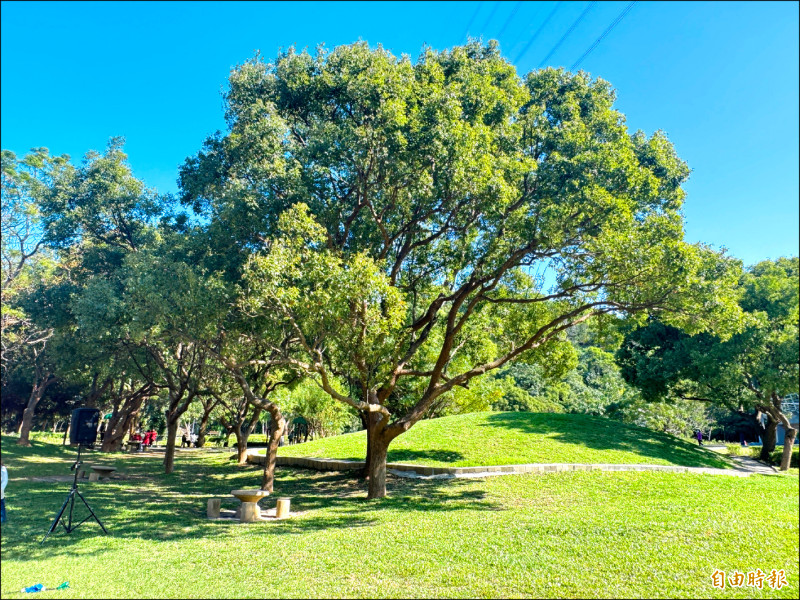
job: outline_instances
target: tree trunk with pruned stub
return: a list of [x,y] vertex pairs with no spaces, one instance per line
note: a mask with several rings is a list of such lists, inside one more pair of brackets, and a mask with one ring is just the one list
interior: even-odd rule
[[27,406],[24,410],[20,428],[18,444],[24,446],[30,446],[29,436],[32,426],[32,422],[36,407],[41,400],[46,390],[56,379],[50,373],[46,373],[43,377],[38,376],[35,378]]
[[274,484],[274,478],[277,456],[277,450],[279,446],[280,440],[286,428],[286,422],[282,415],[273,403],[273,408],[269,411],[271,415],[272,421],[275,425],[271,432],[265,458],[264,470],[262,478],[261,489],[272,493]]

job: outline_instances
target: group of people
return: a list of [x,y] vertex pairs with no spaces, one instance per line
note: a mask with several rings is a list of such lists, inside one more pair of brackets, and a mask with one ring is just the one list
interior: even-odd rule
[[302,424],[297,424],[290,429],[288,436],[288,440],[289,444],[293,444],[300,443],[303,441],[307,441],[309,434],[309,429],[307,424],[301,423]]
[[192,433],[188,435],[183,433],[182,438],[181,447],[191,447],[193,444],[196,448],[199,439],[197,434]]
[[140,442],[139,450],[141,451],[146,447],[151,447],[155,443],[158,433],[152,429],[145,432],[143,436],[139,429],[130,437],[131,441],[136,442]]

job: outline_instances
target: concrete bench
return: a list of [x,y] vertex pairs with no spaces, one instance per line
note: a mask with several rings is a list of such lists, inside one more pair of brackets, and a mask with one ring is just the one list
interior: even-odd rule
[[89,465],[92,471],[89,475],[89,481],[92,482],[97,481],[102,478],[106,478],[110,476],[116,469],[115,467],[101,466],[97,465]]

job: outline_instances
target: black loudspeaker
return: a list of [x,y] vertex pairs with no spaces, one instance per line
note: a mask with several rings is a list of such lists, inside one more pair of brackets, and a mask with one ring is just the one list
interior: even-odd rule
[[70,444],[76,445],[91,445],[96,442],[98,427],[100,419],[100,410],[93,408],[78,408],[73,410],[71,419],[70,432]]

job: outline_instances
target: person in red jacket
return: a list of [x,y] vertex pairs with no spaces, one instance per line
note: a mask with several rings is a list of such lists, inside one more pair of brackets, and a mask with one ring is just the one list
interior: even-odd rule
[[150,447],[155,443],[157,436],[157,432],[151,429],[145,433],[144,442],[143,442],[145,446]]

